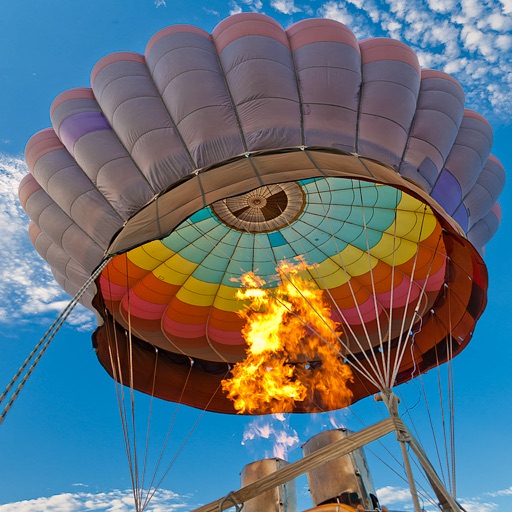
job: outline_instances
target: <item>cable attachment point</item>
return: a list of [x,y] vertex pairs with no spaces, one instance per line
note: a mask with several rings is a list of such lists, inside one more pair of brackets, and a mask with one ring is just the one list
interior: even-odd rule
[[227,503],[231,503],[235,508],[236,512],[240,512],[243,509],[244,505],[243,503],[239,504],[236,500],[234,496],[232,491],[230,491],[222,500],[219,505],[219,512],[222,512],[224,509],[224,505]]

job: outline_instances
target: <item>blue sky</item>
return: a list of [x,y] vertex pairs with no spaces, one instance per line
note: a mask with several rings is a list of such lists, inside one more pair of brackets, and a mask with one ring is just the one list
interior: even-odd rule
[[[2,390],[69,298],[54,283],[50,273],[29,244],[26,229],[28,221],[17,202],[17,184],[26,171],[22,158],[25,143],[35,131],[49,126],[49,106],[54,97],[64,89],[89,85],[89,73],[96,61],[110,52],[124,50],[143,52],[146,43],[157,30],[171,24],[189,23],[211,31],[220,20],[234,12],[257,11],[273,16],[285,27],[307,16],[326,16],[347,24],[360,40],[370,36],[391,36],[412,45],[424,66],[443,70],[455,76],[466,90],[467,106],[485,115],[494,127],[495,139],[493,151],[510,173],[512,129],[512,0],[360,0],[344,1],[252,0],[203,2],[179,0],[19,0],[1,5],[0,47],[4,53],[0,71],[0,222],[2,237],[0,248],[0,382]],[[125,512],[131,509],[130,483],[113,383],[96,360],[89,337],[96,322],[93,315],[81,308],[59,334],[0,429],[0,512],[56,511],[71,512],[90,510]],[[512,511],[512,485],[510,431],[512,416],[510,404],[512,350],[509,341],[512,324],[509,290],[512,284],[511,257],[511,188],[508,184],[501,198],[503,220],[499,232],[488,245],[486,255],[490,276],[489,304],[469,347],[454,361],[458,496],[468,512]],[[246,418],[202,413],[185,407],[178,408],[168,456],[170,461],[191,429],[195,428],[149,510],[188,510],[238,488],[241,468],[251,461],[275,454],[294,461],[300,457],[300,447],[310,436],[326,428],[343,425],[356,430],[382,417],[382,411],[369,398],[346,410],[324,415]],[[392,438],[386,438],[384,445],[376,444],[368,455],[382,503],[394,508],[408,508],[404,481],[387,465],[404,474],[390,454],[399,455]],[[441,436],[437,372],[432,371],[423,379],[429,402],[428,411],[418,382],[403,386],[404,399],[430,455],[435,455],[428,419],[429,410]],[[157,446],[177,409],[173,404],[155,404],[152,441]],[[304,478],[297,483],[301,508],[310,507]],[[141,414],[149,406],[147,400],[140,401]],[[443,382],[447,369],[440,370]]]

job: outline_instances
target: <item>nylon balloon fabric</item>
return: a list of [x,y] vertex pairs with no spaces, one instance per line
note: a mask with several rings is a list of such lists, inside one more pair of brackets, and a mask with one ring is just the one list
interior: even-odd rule
[[[26,146],[26,159],[31,171],[20,184],[20,199],[31,219],[29,236],[63,288],[73,295],[107,255],[114,257],[82,302],[105,319],[93,336],[100,362],[119,381],[108,349],[115,338],[120,367],[134,361],[134,387],[166,399],[223,412],[234,412],[219,386],[233,364],[244,358],[242,303],[235,295],[245,272],[257,273],[270,291],[277,285],[276,268],[280,261],[302,257],[309,265],[302,275],[321,289],[339,329],[347,361],[358,367],[352,387],[355,400],[424,372],[464,349],[486,304],[487,274],[482,258],[484,246],[496,232],[501,216],[498,200],[506,177],[499,160],[491,154],[492,130],[482,115],[464,108],[464,94],[456,79],[440,71],[420,68],[415,52],[399,41],[379,37],[358,42],[348,27],[330,19],[303,20],[285,30],[267,15],[243,13],[223,20],[211,34],[185,24],[160,30],[147,44],[145,55],[125,52],[106,56],[93,69],[90,88],[73,89],[58,95],[51,107],[52,127],[35,134]],[[159,357],[154,390],[149,384]]]

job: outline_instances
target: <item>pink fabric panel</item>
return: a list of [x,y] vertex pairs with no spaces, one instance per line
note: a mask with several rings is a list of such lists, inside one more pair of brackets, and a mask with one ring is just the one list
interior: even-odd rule
[[20,182],[18,190],[18,196],[22,207],[25,209],[26,203],[28,199],[32,194],[36,192],[41,188],[35,179],[32,174],[28,173],[30,174],[25,175]]
[[38,132],[31,137],[28,142],[25,149],[25,160],[29,168],[32,169],[35,165],[39,158],[48,153],[55,150],[64,149],[64,147],[54,132],[53,128],[47,128]]
[[175,25],[166,27],[160,30],[155,34],[151,38],[148,42],[145,49],[145,56],[147,61],[150,62],[150,56],[153,50],[153,47],[161,40],[171,35],[182,33],[184,32],[188,34],[195,34],[201,36],[205,38],[210,39],[210,34],[207,32],[197,27],[190,25],[183,24],[185,25]]
[[[211,326],[212,325],[208,325],[208,336],[211,340],[220,345],[243,346],[245,347],[246,343],[239,330],[233,331],[221,330]],[[222,351],[222,348],[219,349]]]
[[314,18],[300,21],[291,26],[286,30],[292,49],[295,51],[302,47],[313,43],[328,42],[342,43],[349,46],[358,47],[357,41],[352,31],[347,27],[338,21],[327,19]]
[[144,64],[145,60],[143,56],[137,53],[131,52],[116,52],[108,55],[99,60],[93,68],[91,75],[91,84],[95,89],[95,82],[98,75],[103,69],[109,66],[114,63],[121,62],[130,62]]
[[219,55],[224,49],[224,48],[237,39],[249,35],[260,35],[266,37],[272,38],[284,45],[288,45],[287,37],[280,24],[271,18],[261,14],[255,13],[241,13],[229,17],[220,22],[215,28],[212,33]]
[[95,99],[91,88],[74,88],[63,92],[56,97],[52,103],[50,107],[50,116],[52,116],[54,112],[61,104],[70,100],[71,99],[76,99],[93,100]]
[[363,84],[361,93],[360,114],[359,118],[357,152],[365,156],[372,157],[397,168],[401,161],[415,113],[420,84],[420,70],[416,55],[408,46],[395,40],[387,39],[370,39],[360,43],[363,66]]

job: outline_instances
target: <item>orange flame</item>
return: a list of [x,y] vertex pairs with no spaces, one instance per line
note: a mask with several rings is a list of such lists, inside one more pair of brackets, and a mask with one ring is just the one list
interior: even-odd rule
[[314,283],[299,276],[300,272],[311,268],[301,258],[297,258],[297,263],[282,261],[276,269],[280,278],[280,284],[271,291],[264,288],[265,282],[253,272],[245,273],[241,279],[242,288],[237,293],[237,299],[248,301],[248,307],[239,315],[247,321],[242,332],[248,346],[246,359],[234,366],[231,377],[222,381],[222,386],[238,412],[254,414],[263,413],[292,412],[296,407],[296,402],[302,402],[301,410],[330,410],[348,406],[353,394],[346,385],[353,380],[350,368],[342,362],[341,346],[338,337],[338,324],[330,319],[330,309],[323,299],[322,291],[315,287]]

